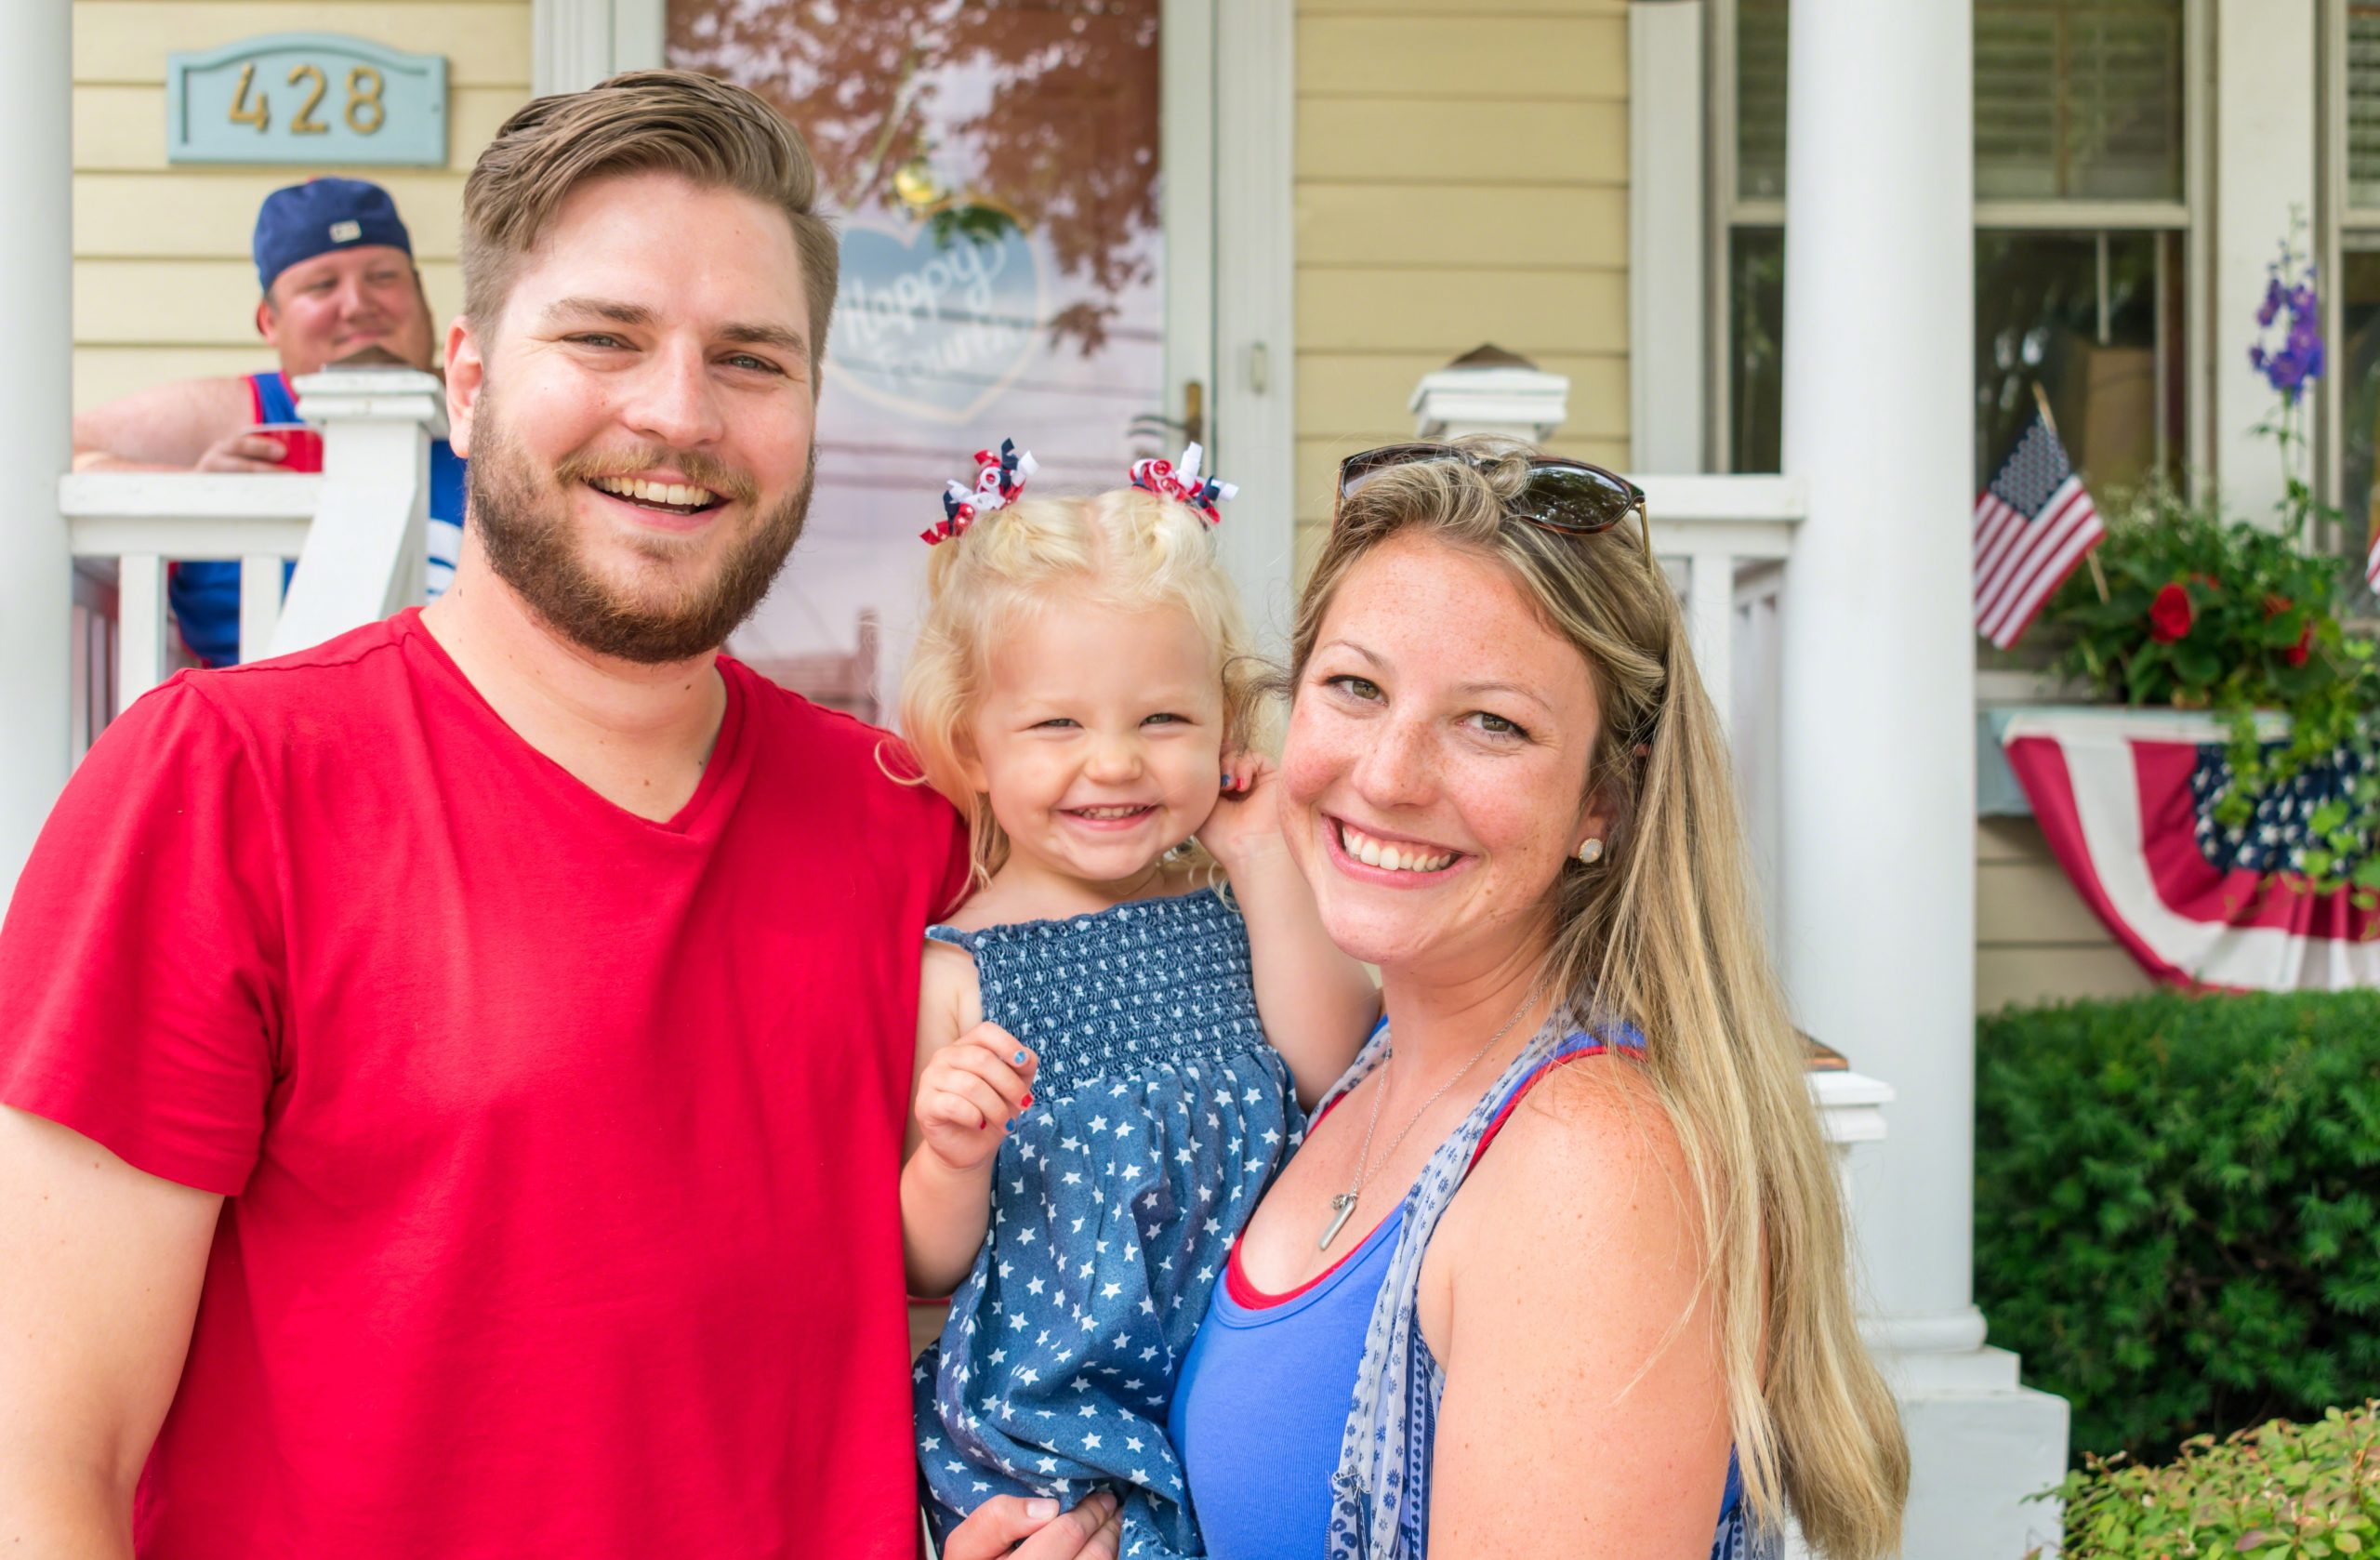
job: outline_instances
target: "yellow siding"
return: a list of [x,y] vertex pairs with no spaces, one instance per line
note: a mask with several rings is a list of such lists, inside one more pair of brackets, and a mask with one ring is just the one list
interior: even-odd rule
[[2011,1003],[2031,1003],[2077,998],[2131,996],[2152,988],[2149,978],[2083,904],[2049,852],[2037,825],[2030,818],[1979,819],[1977,835],[1977,998],[1978,1010],[1986,1012]]
[[1420,377],[1485,342],[1520,353],[1572,380],[1569,418],[1557,439],[1566,449],[1615,465],[1627,458],[1627,7],[1619,0],[1298,0],[1295,193],[1299,571],[1317,549],[1337,459],[1353,449],[1412,436],[1408,400]]
[[[462,178],[502,120],[530,96],[530,0],[327,0],[298,7],[264,0],[73,0],[74,404],[78,410],[146,386],[180,377],[248,372],[273,363],[252,329],[257,292],[248,240],[258,205],[269,191],[319,172],[354,173],[389,187],[412,233],[433,311],[443,320],[460,308],[459,274],[455,264]],[[165,158],[165,72],[168,51],[205,49],[252,35],[303,30],[351,34],[403,50],[444,55],[449,70],[449,161],[445,169],[168,165]]]
[[339,33],[414,52],[443,53],[448,58],[450,86],[526,86],[530,78],[530,7],[526,0],[478,0],[474,3],[424,0],[361,4],[361,0],[320,0],[298,6],[272,0],[73,0],[75,82],[162,86],[168,53],[209,48],[252,35],[299,31]]

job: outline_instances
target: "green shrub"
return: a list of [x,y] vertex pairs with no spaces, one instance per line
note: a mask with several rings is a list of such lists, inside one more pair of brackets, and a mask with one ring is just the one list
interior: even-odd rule
[[2319,1421],[2301,1426],[2278,1420],[2216,1442],[2211,1435],[2192,1439],[2174,1463],[2151,1467],[2096,1458],[2064,1483],[2066,1560],[2124,1556],[2151,1560],[2251,1554],[2268,1560],[2322,1560],[2380,1552],[2380,1421],[2369,1403],[2352,1410],[2329,1409]]
[[2003,1011],[1978,1025],[1975,1284],[1996,1342],[2019,1352],[2030,1382],[2069,1399],[2077,1449],[2161,1458],[2187,1436],[2227,1433],[2277,1416],[2314,1418],[2328,1405],[2380,1395],[2380,990],[2318,995],[2187,997],[2177,994]]

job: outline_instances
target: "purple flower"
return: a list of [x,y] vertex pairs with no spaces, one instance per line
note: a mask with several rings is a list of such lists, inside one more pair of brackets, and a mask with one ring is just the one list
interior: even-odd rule
[[2294,403],[2305,385],[2321,375],[2325,365],[2316,269],[2298,258],[2291,245],[2284,243],[2280,258],[2269,268],[2268,284],[2256,313],[2259,332],[2268,330],[2286,316],[2281,342],[2270,346],[2260,340],[2250,347],[2249,363],[2284,399]]

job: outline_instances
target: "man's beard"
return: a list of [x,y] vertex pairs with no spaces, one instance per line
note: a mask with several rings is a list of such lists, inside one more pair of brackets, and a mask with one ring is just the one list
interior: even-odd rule
[[702,578],[672,579],[674,549],[646,549],[649,575],[664,585],[657,591],[637,592],[617,588],[591,568],[567,513],[574,491],[589,478],[666,467],[748,507],[756,498],[750,477],[707,456],[656,445],[595,456],[580,454],[561,462],[550,492],[540,492],[524,451],[508,435],[483,389],[474,421],[474,449],[467,464],[468,526],[477,536],[494,571],[556,632],[590,653],[650,666],[682,661],[716,651],[758,607],[801,533],[812,496],[814,471],[807,462],[800,486],[771,509]]

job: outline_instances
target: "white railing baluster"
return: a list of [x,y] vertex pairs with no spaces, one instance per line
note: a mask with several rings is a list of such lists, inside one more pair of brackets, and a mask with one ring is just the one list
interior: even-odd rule
[[239,632],[240,657],[245,662],[266,657],[281,615],[284,589],[284,560],[275,554],[249,554],[242,560]]
[[116,707],[120,711],[165,680],[168,644],[166,618],[165,558],[161,553],[120,554],[118,588],[119,636]]
[[1731,731],[1731,688],[1734,659],[1731,645],[1734,623],[1736,556],[1728,550],[1706,550],[1688,552],[1685,616],[1696,661],[1723,731]]
[[94,675],[93,629],[98,616],[87,604],[77,599],[72,609],[70,619],[70,751],[77,756],[86,751],[99,726],[93,719],[91,694],[97,681]]
[[78,759],[111,718],[116,691],[114,684],[114,639],[119,614],[114,563],[76,559],[73,575],[72,642],[70,652],[70,750]]
[[1778,651],[1785,563],[1768,560],[1738,570],[1735,591],[1736,632],[1731,685],[1735,698],[1729,737],[1737,762],[1748,843],[1764,888],[1766,924],[1776,926],[1780,906],[1777,842],[1779,837],[1778,723],[1777,710],[1781,693]]

